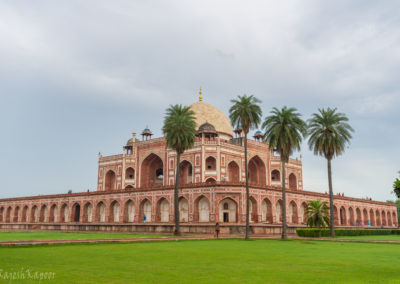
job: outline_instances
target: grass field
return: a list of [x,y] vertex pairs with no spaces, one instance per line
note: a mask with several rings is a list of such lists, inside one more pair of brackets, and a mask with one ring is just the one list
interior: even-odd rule
[[170,234],[166,235],[156,234],[144,234],[122,233],[99,233],[95,232],[91,233],[77,233],[55,232],[0,232],[0,241],[8,241],[35,240],[57,240],[80,239],[104,239],[127,238],[145,238],[164,237],[166,238],[174,236]]
[[42,283],[399,283],[400,271],[397,264],[400,257],[400,244],[383,244],[296,240],[281,241],[277,240],[251,240],[227,239],[225,240],[171,241],[144,243],[65,245],[21,247],[0,247],[0,267],[3,272],[16,272],[28,269],[33,272],[55,272],[54,280]]
[[335,238],[346,239],[351,239],[370,240],[387,240],[400,241],[400,235],[367,235],[363,236],[339,236]]

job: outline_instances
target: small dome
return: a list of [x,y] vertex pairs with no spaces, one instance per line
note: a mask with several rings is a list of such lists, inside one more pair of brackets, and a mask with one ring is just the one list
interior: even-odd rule
[[198,132],[210,132],[215,133],[216,131],[215,127],[211,124],[207,122],[205,123],[204,123],[199,127]]
[[258,130],[254,133],[257,134],[261,134],[263,133],[259,130]]
[[133,138],[131,138],[127,141],[126,146],[130,146],[133,145]]

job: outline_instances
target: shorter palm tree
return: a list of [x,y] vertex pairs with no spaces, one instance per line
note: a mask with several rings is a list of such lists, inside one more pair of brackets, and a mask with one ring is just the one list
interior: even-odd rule
[[187,106],[175,105],[170,107],[166,110],[166,114],[164,122],[163,131],[165,137],[167,147],[175,150],[177,154],[175,187],[174,192],[174,208],[175,228],[174,235],[180,235],[179,213],[178,192],[178,187],[180,172],[180,156],[187,150],[193,147],[196,133],[196,125],[193,111]]
[[329,226],[329,208],[328,203],[327,201],[323,201],[319,200],[309,201],[306,208],[305,214],[307,217],[307,225],[310,227],[324,228],[328,226]]

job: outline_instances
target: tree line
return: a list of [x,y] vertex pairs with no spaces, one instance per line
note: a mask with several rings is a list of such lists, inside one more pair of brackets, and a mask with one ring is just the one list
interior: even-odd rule
[[[248,178],[247,143],[247,137],[250,130],[257,128],[261,125],[263,132],[263,141],[269,145],[270,151],[276,152],[280,155],[282,170],[282,239],[287,238],[286,201],[286,164],[294,151],[300,151],[302,141],[308,137],[308,147],[315,154],[326,158],[328,174],[330,219],[329,223],[331,236],[335,236],[334,224],[332,174],[331,160],[335,157],[343,154],[352,137],[354,130],[350,125],[345,114],[338,112],[336,108],[319,109],[317,113],[312,114],[311,118],[306,121],[302,119],[302,115],[294,108],[290,108],[285,106],[280,109],[274,107],[267,117],[262,121],[261,101],[252,95],[243,95],[231,100],[231,106],[229,110],[229,117],[233,126],[241,126],[244,136],[246,204],[246,221],[245,238],[248,239],[250,230],[249,221],[249,204],[250,200]],[[175,235],[180,235],[179,219],[178,190],[180,156],[187,150],[193,147],[196,131],[195,115],[189,106],[184,106],[177,104],[167,108],[164,120],[163,132],[165,136],[167,147],[175,150],[177,154],[176,175],[174,194]]]

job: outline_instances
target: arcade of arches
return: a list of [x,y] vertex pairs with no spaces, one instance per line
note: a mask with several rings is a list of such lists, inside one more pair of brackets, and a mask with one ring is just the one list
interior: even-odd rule
[[[88,201],[75,201],[70,203],[32,202],[28,204],[18,204],[10,206],[0,205],[0,223],[135,223],[144,223],[144,216],[146,216],[146,223],[172,223],[174,218],[172,190],[170,195],[166,196],[159,195],[157,199],[135,197],[127,194],[126,198],[116,199],[109,199],[104,196],[101,200],[95,199]],[[192,198],[188,195],[189,189],[179,200],[180,222],[185,223],[210,223],[214,222],[243,224],[245,220],[245,200],[234,198],[228,194],[220,193],[226,196],[213,201],[216,204],[212,204],[210,197],[202,194]],[[334,215],[335,224],[342,226],[352,226],[393,227],[397,226],[397,215],[395,206],[383,208],[383,203],[379,209],[367,206],[361,207],[344,204],[336,203],[334,210]],[[259,196],[250,196],[250,223],[255,224],[282,224],[282,200],[273,197]],[[306,224],[306,201],[298,201],[289,197],[287,201],[287,224],[298,225]]]

